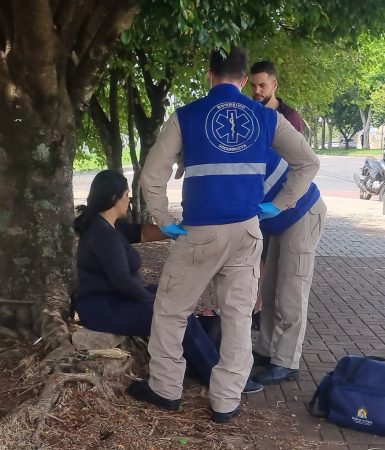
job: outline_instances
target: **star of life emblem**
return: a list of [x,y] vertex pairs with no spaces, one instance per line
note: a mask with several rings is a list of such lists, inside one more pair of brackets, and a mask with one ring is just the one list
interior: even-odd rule
[[219,150],[229,153],[233,153],[243,151],[250,147],[258,138],[260,130],[259,123],[252,110],[243,104],[235,102],[224,102],[213,107],[207,115],[205,127],[206,135],[211,144]]

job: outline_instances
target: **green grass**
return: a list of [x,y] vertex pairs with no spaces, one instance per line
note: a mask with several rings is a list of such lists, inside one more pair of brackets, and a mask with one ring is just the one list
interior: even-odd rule
[[335,148],[330,149],[318,150],[316,153],[320,155],[346,156],[354,156],[363,157],[370,156],[377,157],[383,155],[384,150],[378,149],[351,149]]
[[[105,158],[99,155],[90,153],[90,154],[86,156],[81,159],[75,159],[73,169],[76,171],[80,171],[101,170],[107,168]],[[122,161],[123,167],[131,166],[131,159],[128,150],[123,150]]]

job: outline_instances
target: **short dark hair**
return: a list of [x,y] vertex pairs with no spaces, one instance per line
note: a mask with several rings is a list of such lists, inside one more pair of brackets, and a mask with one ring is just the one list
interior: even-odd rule
[[251,67],[250,72],[251,75],[264,72],[271,76],[277,77],[277,73],[275,65],[271,62],[266,60],[264,61],[257,62]]
[[247,54],[245,49],[237,47],[233,47],[226,57],[218,50],[212,51],[210,58],[210,69],[213,74],[219,77],[229,77],[235,79],[240,79],[247,74],[248,60]]

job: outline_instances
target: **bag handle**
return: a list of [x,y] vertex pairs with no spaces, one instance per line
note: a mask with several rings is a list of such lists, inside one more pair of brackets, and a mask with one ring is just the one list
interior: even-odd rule
[[349,383],[354,383],[357,374],[359,370],[364,363],[364,362],[368,360],[372,360],[381,362],[385,362],[385,358],[374,356],[366,356],[368,357],[363,357],[352,363],[350,363],[347,369],[346,374],[346,378]]
[[315,405],[318,399],[319,394],[320,386],[318,386],[311,400],[307,404],[306,402],[306,406],[310,414],[314,416],[319,417],[318,412],[316,412]]
[[319,398],[321,387],[328,392],[330,376],[332,375],[332,371],[330,374],[326,375],[317,388],[311,400],[311,401],[305,403],[305,406],[310,414],[315,417],[320,418],[327,418],[329,414],[329,411],[321,409],[319,403]]

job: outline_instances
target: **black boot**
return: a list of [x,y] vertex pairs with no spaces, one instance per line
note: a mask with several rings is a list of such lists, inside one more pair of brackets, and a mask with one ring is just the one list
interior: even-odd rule
[[170,400],[163,397],[154,392],[149,386],[147,381],[143,380],[141,381],[134,381],[127,389],[127,393],[139,401],[143,401],[154,405],[170,411],[178,411],[180,406],[180,399],[176,400]]

